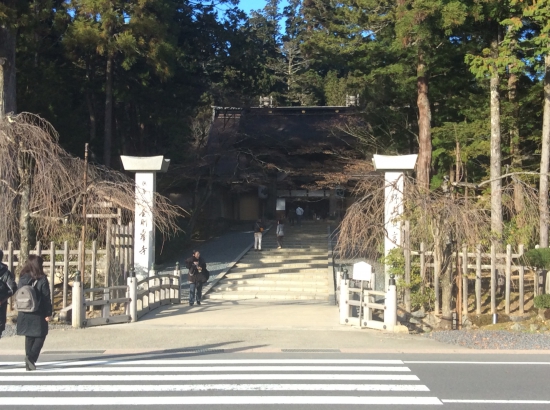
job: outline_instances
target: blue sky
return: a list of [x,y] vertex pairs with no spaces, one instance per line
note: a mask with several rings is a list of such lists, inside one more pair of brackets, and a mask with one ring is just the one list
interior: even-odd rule
[[[265,5],[265,1],[263,0],[240,0],[240,8],[248,14],[251,10],[255,10],[262,9]],[[287,4],[287,2],[283,0],[282,2],[281,9]]]

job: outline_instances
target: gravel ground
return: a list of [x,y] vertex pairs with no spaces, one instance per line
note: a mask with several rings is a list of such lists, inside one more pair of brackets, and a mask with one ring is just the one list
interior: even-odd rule
[[454,331],[434,331],[424,336],[441,342],[465,347],[475,349],[516,350],[550,350],[550,334],[545,334],[517,332],[496,330],[476,330],[472,331],[464,330]]

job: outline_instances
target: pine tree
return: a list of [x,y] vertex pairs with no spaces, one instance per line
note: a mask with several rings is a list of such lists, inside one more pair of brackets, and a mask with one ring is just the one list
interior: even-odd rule
[[550,170],[550,38],[550,1],[546,0],[535,0],[524,7],[524,15],[532,21],[538,28],[538,32],[531,42],[536,46],[536,54],[535,61],[540,57],[543,61],[541,69],[543,76],[543,115],[540,168],[539,197],[540,230],[539,245],[547,248],[549,244],[548,233],[549,220],[548,199],[549,192],[548,177]]

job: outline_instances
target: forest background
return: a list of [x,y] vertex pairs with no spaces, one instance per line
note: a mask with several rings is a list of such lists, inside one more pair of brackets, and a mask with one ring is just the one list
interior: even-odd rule
[[[469,193],[491,201],[492,231],[527,245],[537,242],[537,234],[517,216],[525,206],[521,195],[510,195],[512,203],[504,207],[485,194],[500,191],[495,181],[479,190],[475,184],[488,179],[513,186],[518,180],[536,187],[547,179],[550,112],[544,119],[545,103],[550,111],[549,1],[445,0],[289,0],[283,8],[280,0],[267,0],[263,9],[245,14],[234,0],[207,2],[181,0],[4,0],[0,6],[0,57],[3,61],[2,112],[33,112],[51,122],[59,134],[59,143],[69,152],[82,157],[84,144],[89,141],[91,161],[120,170],[119,155],[166,155],[171,159],[170,178],[164,178],[160,189],[195,189],[195,181],[184,171],[197,167],[204,150],[212,105],[231,107],[257,106],[259,96],[272,95],[278,106],[345,105],[346,94],[360,95],[364,129],[355,134],[359,140],[375,141],[378,153],[419,153],[418,186],[435,190],[448,183],[476,188]],[[541,225],[546,227],[538,242],[547,247],[547,193]],[[15,65],[9,62],[14,49]],[[512,178],[501,177],[520,172]],[[517,211],[507,215],[506,208]]]

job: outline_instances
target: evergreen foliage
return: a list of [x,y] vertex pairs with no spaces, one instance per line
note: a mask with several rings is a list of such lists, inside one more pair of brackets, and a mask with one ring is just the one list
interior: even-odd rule
[[[456,186],[454,195],[476,197],[485,202],[491,193],[488,184],[481,189],[471,188],[490,177],[491,141],[492,135],[490,93],[492,74],[499,75],[500,115],[502,170],[512,172],[537,172],[540,166],[543,111],[543,88],[548,69],[544,62],[549,50],[550,8],[549,0],[519,1],[397,0],[290,0],[283,10],[280,0],[268,0],[248,16],[238,8],[238,0],[218,0],[211,2],[164,0],[34,0],[30,2],[11,0],[0,3],[0,32],[16,32],[17,110],[33,112],[44,117],[58,130],[62,147],[79,156],[86,141],[91,143],[92,159],[119,168],[118,155],[169,154],[174,166],[200,160],[202,151],[197,151],[194,123],[214,106],[257,106],[258,97],[271,95],[279,106],[306,105],[345,105],[347,95],[360,95],[361,129],[349,127],[360,139],[366,136],[379,153],[423,153],[423,171],[432,190],[440,189],[447,176]],[[503,240],[524,238],[534,244],[536,232],[522,224],[522,198],[516,195],[513,203],[502,206],[516,209],[513,217],[504,212]],[[517,175],[521,182],[537,186],[535,176]],[[511,177],[502,179],[503,190],[517,183]]]

